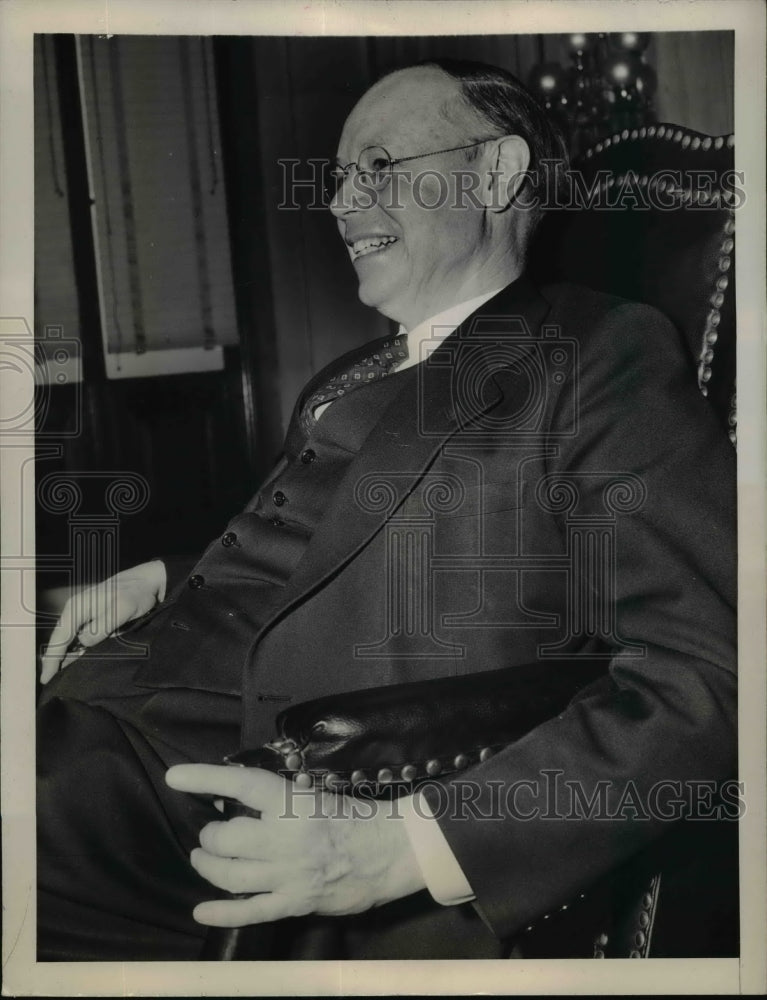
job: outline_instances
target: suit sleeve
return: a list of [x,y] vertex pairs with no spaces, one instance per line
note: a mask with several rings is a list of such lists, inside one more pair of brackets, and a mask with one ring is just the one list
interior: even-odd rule
[[[604,473],[632,472],[646,492],[641,508],[619,519],[616,537],[614,604],[618,634],[644,648],[641,657],[613,657],[606,681],[572,703],[567,710],[487,762],[442,785],[423,790],[447,840],[476,895],[477,905],[499,938],[508,937],[542,915],[572,900],[579,892],[670,828],[659,807],[661,790],[730,778],[736,769],[736,622],[735,455],[706,400],[700,394],[675,329],[655,309],[626,303],[613,308],[581,342],[578,433],[559,447],[549,472],[577,477],[582,515],[602,511]],[[479,793],[468,812],[457,786],[473,781]],[[549,412],[552,430],[564,419],[564,407],[555,404]],[[590,815],[584,801],[599,803]]]

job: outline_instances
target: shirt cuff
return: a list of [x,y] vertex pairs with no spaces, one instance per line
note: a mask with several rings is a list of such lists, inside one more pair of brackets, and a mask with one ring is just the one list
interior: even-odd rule
[[424,796],[418,792],[411,796],[400,799],[406,831],[427,887],[435,901],[443,905],[456,905],[474,900],[475,895],[439,826]]

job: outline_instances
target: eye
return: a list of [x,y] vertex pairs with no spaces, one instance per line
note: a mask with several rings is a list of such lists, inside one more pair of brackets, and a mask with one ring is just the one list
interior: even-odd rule
[[368,169],[374,173],[381,173],[385,171],[389,168],[389,160],[382,156],[377,156],[372,160]]
[[360,152],[358,167],[361,174],[375,184],[385,180],[389,173],[391,166],[391,161],[387,151],[380,147],[369,147]]

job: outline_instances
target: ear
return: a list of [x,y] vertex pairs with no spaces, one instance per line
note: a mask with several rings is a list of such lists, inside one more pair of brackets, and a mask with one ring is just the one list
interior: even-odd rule
[[492,154],[494,158],[492,169],[488,172],[482,193],[484,206],[489,211],[497,213],[505,211],[514,201],[521,186],[524,182],[530,161],[530,152],[527,142],[519,136],[513,135],[503,138],[495,144]]

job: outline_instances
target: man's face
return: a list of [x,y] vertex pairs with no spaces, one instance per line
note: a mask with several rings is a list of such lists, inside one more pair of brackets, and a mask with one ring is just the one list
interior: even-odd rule
[[[330,205],[359,279],[360,300],[411,329],[415,324],[470,296],[462,294],[482,258],[488,238],[483,225],[483,210],[456,189],[461,185],[456,173],[478,166],[466,161],[466,152],[460,150],[417,159],[392,168],[398,174],[380,192],[360,187],[359,178],[349,177]],[[337,161],[343,166],[358,161],[361,150],[371,146],[382,146],[393,159],[463,145],[481,136],[482,128],[467,111],[450,120],[439,112],[447,100],[458,98],[459,84],[437,68],[422,67],[406,70],[384,79],[363,97],[347,119],[338,148]]]

